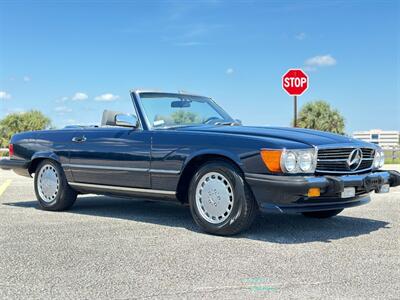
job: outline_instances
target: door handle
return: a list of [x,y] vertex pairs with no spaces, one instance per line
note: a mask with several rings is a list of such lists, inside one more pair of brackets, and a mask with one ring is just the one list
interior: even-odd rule
[[86,137],[85,136],[81,136],[79,137],[74,137],[73,136],[72,141],[78,143],[84,142],[86,141]]

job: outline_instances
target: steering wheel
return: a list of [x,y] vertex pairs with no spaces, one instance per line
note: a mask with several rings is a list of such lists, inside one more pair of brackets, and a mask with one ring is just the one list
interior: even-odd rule
[[[214,121],[218,120],[222,120],[222,119],[218,117],[213,116],[208,118],[202,123],[205,124],[212,124],[217,123]],[[215,122],[212,122],[213,121]]]

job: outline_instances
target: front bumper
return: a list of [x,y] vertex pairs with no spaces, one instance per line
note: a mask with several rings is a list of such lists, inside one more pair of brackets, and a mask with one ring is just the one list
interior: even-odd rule
[[[361,205],[370,201],[369,197],[369,193],[373,191],[380,191],[384,185],[389,185],[392,187],[400,185],[400,173],[396,171],[378,171],[366,174],[335,176],[286,176],[251,174],[245,174],[246,180],[250,186],[257,201],[262,211],[299,212],[314,211],[346,208]],[[341,194],[346,187],[355,187],[355,196],[351,198],[341,198]],[[310,188],[319,188],[321,192],[320,197],[308,197],[307,195]]]

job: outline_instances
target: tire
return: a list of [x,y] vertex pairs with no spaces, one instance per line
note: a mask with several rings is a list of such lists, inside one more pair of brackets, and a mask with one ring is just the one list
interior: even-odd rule
[[42,209],[52,211],[60,211],[69,209],[74,203],[77,197],[77,193],[68,184],[64,172],[60,165],[56,162],[51,160],[43,160],[36,169],[34,179],[35,194]]
[[189,203],[192,217],[202,230],[211,234],[228,236],[240,233],[249,228],[253,222],[258,212],[258,206],[250,189],[244,180],[239,170],[233,165],[223,161],[215,161],[204,164],[197,170],[192,179],[189,188]]
[[339,214],[344,210],[342,209],[338,209],[334,210],[319,211],[309,212],[303,212],[302,214],[307,217],[312,218],[317,218],[321,219],[334,217],[335,216]]

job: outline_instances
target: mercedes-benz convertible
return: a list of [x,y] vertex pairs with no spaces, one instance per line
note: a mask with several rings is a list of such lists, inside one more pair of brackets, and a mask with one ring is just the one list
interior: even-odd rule
[[243,126],[240,121],[234,119],[210,98],[182,93],[170,93],[133,90],[131,94],[133,104],[125,111],[117,112],[108,110],[104,111],[100,126],[70,126],[63,129],[20,133],[13,136],[9,146],[9,159],[0,160],[0,168],[11,169],[21,175],[34,176],[34,188],[40,206],[45,210],[58,211],[69,209],[80,194],[90,193],[129,197],[144,197],[160,200],[170,200],[189,205],[194,220],[205,232],[221,235],[232,235],[243,231],[251,225],[258,212],[270,211],[300,213],[307,217],[318,218],[328,218],[337,215],[344,209],[364,204],[370,201],[370,192],[383,193],[400,184],[399,172],[381,170],[384,163],[384,153],[377,145],[330,133],[300,128],[262,127]]

